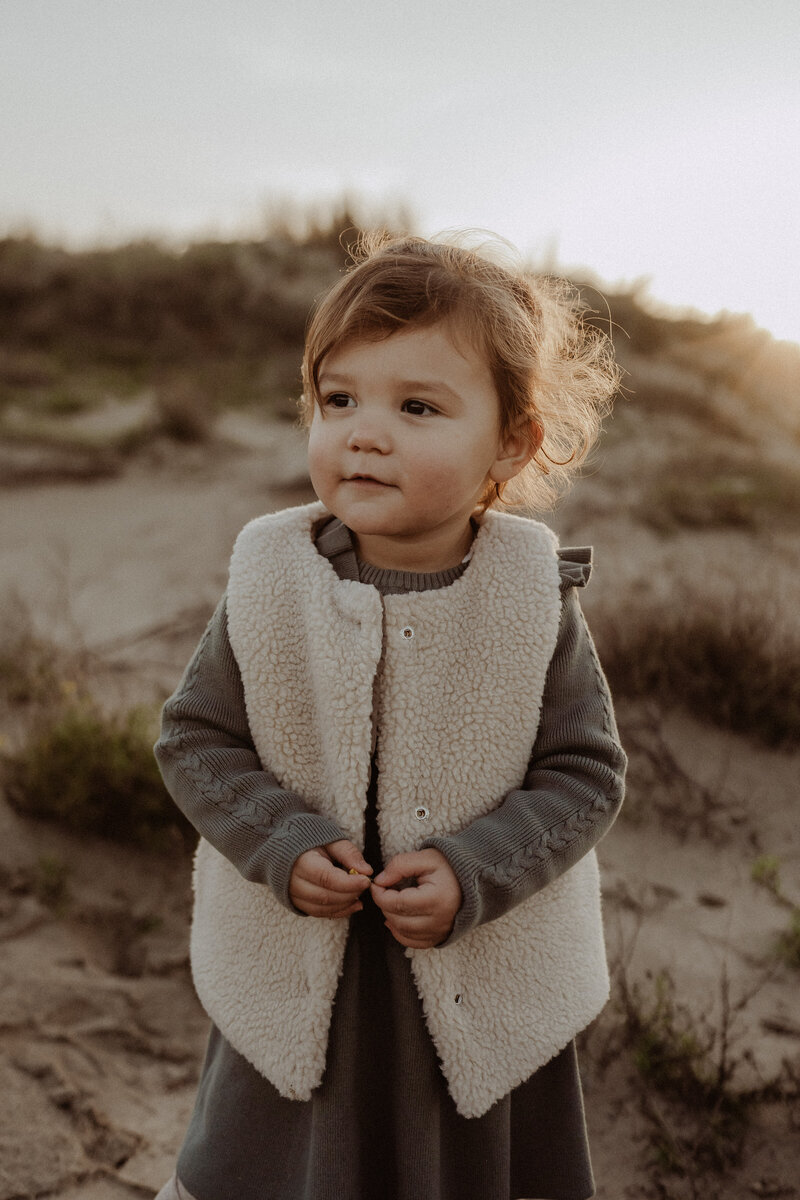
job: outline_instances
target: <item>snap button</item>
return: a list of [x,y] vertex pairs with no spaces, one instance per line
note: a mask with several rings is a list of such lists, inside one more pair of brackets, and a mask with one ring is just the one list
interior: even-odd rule
[[415,817],[419,820],[425,820],[429,818],[430,814],[429,810],[426,806],[422,805],[415,808]]
[[459,993],[454,996],[454,1003],[457,1005],[461,1005],[463,1001],[463,994]]
[[405,626],[401,631],[403,639],[409,640],[413,639],[414,635],[414,629],[410,626]]

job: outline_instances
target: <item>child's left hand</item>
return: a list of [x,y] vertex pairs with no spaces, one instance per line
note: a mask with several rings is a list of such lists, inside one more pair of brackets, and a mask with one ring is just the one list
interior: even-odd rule
[[[413,948],[431,948],[444,941],[451,931],[454,919],[462,902],[462,892],[456,876],[444,855],[432,848],[394,856],[371,884],[372,897],[386,918],[386,924],[394,937],[401,945]],[[397,885],[410,878],[417,884],[396,890]]]

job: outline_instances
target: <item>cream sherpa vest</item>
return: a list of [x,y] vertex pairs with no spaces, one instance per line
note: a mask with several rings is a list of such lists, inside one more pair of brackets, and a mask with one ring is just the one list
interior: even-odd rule
[[[554,535],[534,521],[489,511],[484,518],[467,572],[445,589],[382,597],[372,586],[341,579],[313,544],[313,528],[327,513],[315,504],[256,519],[241,532],[233,554],[228,595],[229,636],[243,679],[249,723],[259,754],[285,788],[296,792],[362,845],[374,721],[378,722],[379,826],[384,856],[416,848],[428,837],[455,832],[493,808],[523,781],[537,729],[546,673],[556,640],[561,609]],[[448,948],[406,951],[451,1094],[461,1115],[477,1117],[551,1058],[597,1014],[608,996],[596,858],[592,851],[564,875],[504,916],[469,933]],[[323,1076],[330,1017],[347,936],[347,922],[305,918],[283,908],[268,887],[244,881],[230,862],[203,841],[196,860],[192,963],[198,996],[226,1039],[288,1098],[307,1100]]]

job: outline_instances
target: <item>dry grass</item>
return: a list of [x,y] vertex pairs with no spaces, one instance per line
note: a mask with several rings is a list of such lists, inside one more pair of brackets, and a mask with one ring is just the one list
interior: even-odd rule
[[[763,1126],[761,1113],[777,1106],[781,1121],[789,1133],[799,1117],[796,1073],[787,1060],[777,1077],[760,1083],[753,1072],[753,1055],[747,1040],[748,1013],[770,978],[769,971],[737,993],[724,966],[701,1000],[681,995],[669,967],[646,972],[643,978],[633,978],[631,963],[642,923],[627,938],[612,969],[612,1002],[604,1015],[580,1037],[584,1060],[596,1077],[594,1085],[610,1071],[624,1070],[627,1106],[639,1109],[648,1141],[642,1164],[641,1195],[670,1200],[725,1200]],[[776,1195],[789,1193],[752,1190],[753,1194]]]
[[21,748],[5,757],[3,773],[8,800],[17,811],[25,815],[54,820],[70,831],[94,834],[146,849],[167,850],[192,836],[161,781],[152,750],[157,730],[154,711],[138,707],[121,714],[104,713],[92,700],[71,701],[48,711],[41,717]]
[[669,603],[620,613],[596,630],[601,657],[614,694],[620,697],[658,697],[659,702],[681,706],[698,716],[769,746],[790,750],[800,746],[800,642],[793,613],[780,611],[780,600],[737,595],[675,596]]
[[[7,642],[0,657],[0,707],[9,735],[0,744],[0,777],[8,802],[21,814],[52,820],[73,831],[90,833],[156,851],[191,842],[193,834],[163,785],[152,751],[158,727],[157,709],[140,705],[119,711],[106,710],[91,696],[91,656],[78,650],[70,654],[35,634],[23,615],[18,618],[16,628],[7,628]],[[42,882],[43,888],[62,885],[50,874]]]
[[668,830],[682,842],[691,837],[703,837],[713,844],[722,844],[730,838],[732,824],[743,823],[744,816],[729,794],[724,777],[714,782],[714,786],[706,786],[691,776],[679,762],[664,731],[663,711],[656,701],[638,702],[634,706],[618,705],[618,715],[621,737],[629,758],[624,819],[634,824],[656,817],[661,827]]
[[160,387],[156,396],[156,419],[153,431],[178,442],[190,444],[202,444],[211,439],[216,414],[207,393],[197,381],[183,373],[171,379]]
[[[652,1144],[659,1167],[683,1177],[722,1172],[740,1161],[747,1127],[748,1107],[755,1097],[739,1094],[731,1086],[739,1064],[734,1052],[736,1015],[750,1003],[750,995],[732,1003],[727,975],[720,979],[721,1016],[718,1025],[697,1016],[677,996],[674,980],[668,971],[662,970],[649,981],[649,987],[629,982],[623,972],[618,981],[617,1002],[623,1014],[627,1039],[635,1065],[644,1082],[645,1112],[652,1125]],[[653,1090],[672,1103],[670,1110],[657,1102]]]
[[774,950],[777,957],[788,966],[796,970],[800,970],[800,908],[787,897],[781,885],[780,860],[774,855],[761,855],[752,866],[751,878],[770,893],[779,905],[788,910],[789,914],[788,925],[780,933],[775,941]]
[[715,529],[735,528],[756,531],[767,528],[796,529],[800,520],[800,472],[761,461],[752,455],[709,453],[694,449],[669,459],[647,479],[637,513],[640,519],[661,533],[672,533],[679,529]]
[[[124,396],[157,384],[164,371],[181,371],[196,389],[201,383],[214,407],[256,402],[283,414],[288,396],[295,394],[307,316],[316,297],[338,278],[361,224],[347,201],[325,211],[284,208],[267,215],[263,235],[251,240],[197,242],[182,248],[150,241],[73,253],[32,238],[0,238],[0,405],[17,404],[63,413],[92,405],[108,395]],[[800,356],[734,317],[708,321],[657,311],[637,289],[604,295],[590,284],[578,285],[590,322],[613,334],[623,366],[632,365],[625,394],[650,411],[684,412],[722,428],[725,414],[712,401],[720,388],[733,389],[756,406],[768,392],[761,414],[794,405],[800,411],[791,381],[800,369]],[[400,231],[414,226],[405,212],[378,215],[369,224]]]

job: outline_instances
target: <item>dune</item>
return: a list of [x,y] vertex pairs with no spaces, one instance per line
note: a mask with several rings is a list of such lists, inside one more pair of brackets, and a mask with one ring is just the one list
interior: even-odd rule
[[[584,597],[587,616],[617,689],[619,725],[632,762],[627,808],[600,847],[614,994],[604,1013],[582,1039],[587,1111],[600,1200],[642,1197],[745,1199],[796,1195],[800,1173],[800,974],[800,834],[796,817],[800,756],[796,690],[775,693],[800,656],[800,452],[795,411],[770,392],[760,410],[752,392],[708,376],[682,342],[683,352],[628,358],[630,386],[587,473],[551,518],[565,545],[593,543],[597,569]],[[170,1173],[193,1100],[207,1026],[189,977],[190,852],[178,838],[167,852],[124,846],[15,811],[0,798],[0,1199],[120,1200],[153,1195]],[[76,680],[56,670],[62,654],[108,711],[156,703],[173,687],[220,593],[234,536],[249,517],[309,498],[301,434],[285,421],[262,421],[233,409],[194,445],[157,439],[98,473],[67,465],[92,452],[58,440],[6,438],[0,450],[9,469],[0,512],[0,555],[7,645],[19,629],[50,648],[50,686],[69,690]],[[710,612],[730,631],[726,656],[693,661],[702,686],[684,694],[678,676],[656,660],[648,685],[629,657],[680,613],[670,646],[677,661],[697,651],[697,615]],[[2,704],[7,755],[24,747],[37,701],[13,689],[4,659]]]

